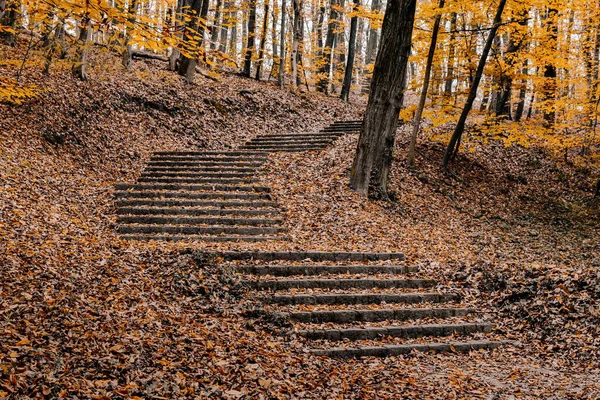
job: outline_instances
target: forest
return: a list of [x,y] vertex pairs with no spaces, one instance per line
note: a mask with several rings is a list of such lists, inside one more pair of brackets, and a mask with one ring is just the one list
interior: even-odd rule
[[0,399],[42,398],[419,399],[482,398],[589,399],[600,398],[600,126],[600,0],[195,0],[0,0]]
[[[38,65],[48,75],[53,68],[71,68],[77,78],[87,80],[91,49],[120,55],[124,69],[133,68],[132,58],[149,58],[165,61],[165,67],[192,82],[196,73],[217,79],[221,71],[235,71],[258,80],[275,81],[294,90],[323,92],[350,102],[350,96],[368,96],[380,40],[385,4],[381,1],[362,2],[330,1],[214,1],[91,1],[79,2],[3,0],[0,4],[3,42],[10,46],[18,35],[25,35],[25,54],[4,61],[15,70],[2,77],[1,100],[17,104],[34,97],[42,89],[22,76],[27,63]],[[408,59],[403,88],[415,98],[402,107],[401,120],[415,122],[407,163],[413,165],[417,137],[421,130],[428,136],[448,143],[443,162],[444,169],[462,146],[499,139],[507,144],[543,148],[554,156],[593,173],[597,160],[598,91],[600,48],[599,16],[600,4],[572,1],[562,4],[550,4],[546,1],[500,2],[497,7],[486,2],[418,2],[411,18]],[[468,115],[473,118],[475,126],[468,135],[461,135]],[[454,123],[458,128],[449,136],[446,128]]]

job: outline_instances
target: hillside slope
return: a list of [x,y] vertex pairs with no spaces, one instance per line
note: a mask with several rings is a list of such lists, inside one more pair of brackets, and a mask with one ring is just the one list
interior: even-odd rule
[[[312,131],[334,119],[357,119],[361,108],[315,94],[294,95],[271,85],[226,75],[217,83],[201,78],[189,86],[157,64],[136,62],[136,72],[125,74],[116,67],[87,83],[75,82],[68,72],[56,72],[48,79],[29,69],[26,77],[48,89],[39,99],[20,106],[0,105],[0,360],[0,397],[103,398],[456,398],[498,398],[520,395],[531,398],[594,398],[600,396],[598,325],[598,206],[589,200],[591,182],[566,165],[562,166],[530,150],[489,147],[460,159],[451,178],[438,170],[439,146],[429,142],[422,144],[418,173],[402,166],[406,134],[400,137],[391,183],[397,194],[397,203],[367,202],[347,188],[347,177],[357,136],[347,136],[326,152],[271,156],[260,175],[284,208],[293,241],[276,245],[288,249],[402,250],[429,275],[443,278],[445,288],[460,291],[467,301],[487,311],[487,316],[499,322],[498,333],[520,342],[488,354],[411,355],[383,360],[326,360],[308,356],[301,342],[281,334],[286,327],[264,317],[256,305],[245,300],[234,276],[182,254],[179,245],[122,242],[114,232],[113,184],[134,180],[153,150],[229,149],[260,133]],[[236,248],[264,248],[265,244],[238,244]]]

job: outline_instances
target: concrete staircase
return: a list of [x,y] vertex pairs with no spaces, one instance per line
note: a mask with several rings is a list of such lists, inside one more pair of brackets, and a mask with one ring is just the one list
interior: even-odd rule
[[251,140],[239,148],[245,150],[275,152],[294,152],[320,150],[324,149],[333,143],[339,137],[349,133],[359,133],[362,121],[339,121],[315,133],[293,134],[272,134],[259,136]]
[[255,300],[263,302],[267,312],[290,321],[294,327],[292,334],[300,336],[315,355],[340,358],[370,356],[382,357],[420,351],[445,352],[449,351],[464,352],[483,349],[490,350],[502,345],[503,341],[488,339],[494,326],[480,317],[475,309],[461,305],[460,298],[456,293],[443,293],[436,290],[437,282],[429,278],[415,267],[405,264],[403,255],[398,253],[360,253],[294,252],[288,253],[233,253],[221,257],[225,260],[237,260],[236,269]]
[[270,189],[256,184],[255,173],[271,152],[291,152],[321,150],[333,143],[338,137],[348,133],[357,133],[360,129],[360,121],[339,121],[316,133],[269,135],[260,136],[247,143],[238,150],[218,152],[207,151],[189,152],[156,152],[135,184],[116,184],[117,230],[125,240],[138,240],[226,242],[286,241],[284,222],[276,203],[270,195]]

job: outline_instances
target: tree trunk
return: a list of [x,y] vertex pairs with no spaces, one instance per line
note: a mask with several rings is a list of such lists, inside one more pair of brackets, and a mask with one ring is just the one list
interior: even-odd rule
[[[511,33],[507,50],[504,55],[504,58],[507,72],[502,74],[500,82],[501,88],[498,99],[495,104],[495,109],[493,110],[496,116],[511,119],[511,106],[510,102],[512,91],[513,79],[511,74],[512,72],[516,57],[514,56],[520,49],[523,42],[520,38],[525,36],[520,31],[519,33],[515,28]],[[520,29],[527,28],[527,20],[528,8],[524,6],[521,6],[517,13],[518,22]]]
[[337,0],[331,0],[331,5],[326,39],[322,54],[321,67],[318,73],[319,74],[316,90],[324,93],[328,93],[330,84],[330,80],[333,50],[334,49],[336,36],[335,32],[338,26],[338,22],[339,14],[336,8],[338,5]]
[[391,164],[399,114],[403,101],[403,93],[412,41],[412,35],[416,5],[416,0],[389,0],[383,23],[381,38],[373,75],[369,99],[350,176],[350,186],[361,194],[366,195],[370,192],[381,198],[388,199],[387,181]]
[[457,20],[457,13],[453,12],[451,15],[450,25],[449,42],[449,51],[447,63],[446,75],[444,89],[444,94],[448,96],[452,95],[452,90],[454,79],[454,68],[456,48],[455,43],[455,35]]
[[262,34],[259,49],[259,57],[257,69],[256,74],[256,80],[261,80],[261,73],[263,68],[264,62],[264,52],[266,43],[267,35],[268,24],[269,6],[269,0],[265,0],[264,7],[264,16]]
[[292,68],[292,78],[291,76],[293,90],[296,90],[298,85],[298,53],[300,34],[300,7],[299,0],[292,0],[293,10],[293,15],[292,46],[291,62]]
[[[379,41],[379,30],[372,22],[370,25],[369,37],[368,35],[365,63],[366,65],[372,64],[375,60],[376,55]],[[383,6],[383,0],[372,0],[371,12],[376,12],[374,11],[380,12]]]
[[305,73],[303,65],[304,39],[304,17],[303,4],[302,0],[298,0],[298,5],[299,9],[298,16],[298,25],[297,23],[298,31],[298,43],[296,61],[297,59],[297,70],[296,85],[301,87],[302,83],[302,77]]
[[428,89],[438,36],[441,18],[441,11],[445,4],[445,0],[439,0],[438,9],[434,22],[431,41],[428,53],[425,72],[423,80],[423,84],[419,102],[415,115],[413,125],[413,129],[410,142],[407,162],[409,167],[414,167],[415,151],[418,133],[419,132],[421,119],[427,96]]
[[244,65],[243,75],[247,77],[251,77],[251,69],[252,59],[255,49],[256,23],[256,14],[257,0],[251,0],[250,5],[248,27],[248,32],[246,46],[246,51]]
[[325,0],[319,0],[319,9],[316,24],[316,49],[318,57],[322,57],[323,53],[323,48],[324,44],[323,39],[324,18],[326,9]]
[[285,62],[286,58],[285,47],[285,40],[286,34],[285,36],[286,14],[286,0],[282,0],[281,17],[280,47],[280,54],[279,71],[278,82],[280,87],[283,88],[285,80]]
[[[0,3],[0,25],[8,27],[14,30],[16,28],[18,15],[20,6],[20,2],[7,0],[3,0]],[[11,46],[15,46],[15,34],[11,32],[0,32],[0,38],[4,41],[6,45]]]
[[[191,20],[185,30],[184,38],[190,47],[191,57],[183,55],[180,57],[178,73],[185,77],[187,82],[191,83],[194,79],[197,63],[197,56],[201,53],[201,49],[203,44],[205,27],[201,21],[206,20],[210,0],[193,0],[192,4],[188,12],[188,16]],[[197,32],[198,39],[194,38],[194,32]]]
[[273,0],[272,21],[271,38],[272,46],[273,62],[274,66],[278,59],[278,48],[277,31],[278,15],[279,9],[277,6],[277,0]]
[[239,12],[235,0],[233,0],[232,4],[234,9],[230,15],[231,25],[231,29],[230,42],[229,49],[230,55],[236,63],[238,59],[238,32],[239,16]]
[[211,27],[211,35],[210,50],[215,51],[219,46],[219,41],[220,27],[223,25],[221,21],[222,0],[217,0],[215,8],[215,13],[212,26]]
[[[557,69],[555,65],[548,61],[544,67],[544,82],[542,90],[543,98],[543,112],[544,120],[548,126],[553,125],[555,118],[555,102]],[[558,10],[556,9],[548,8],[546,15],[545,20],[549,35],[547,45],[551,48],[556,50],[558,35]]]
[[[336,31],[335,48],[333,56],[333,75],[331,91],[333,93],[337,92],[338,84],[343,83],[339,78],[343,73],[346,63],[345,17],[345,11],[339,13],[338,27]],[[346,5],[346,0],[339,0],[340,7],[344,11]]]
[[[514,122],[520,122],[522,118],[524,110],[527,84],[527,80],[524,78],[520,85],[519,92],[519,98],[514,115]],[[527,61],[526,59],[525,64],[522,70],[522,75],[527,77],[528,73]]]
[[219,43],[219,51],[223,54],[227,54],[227,48],[229,31],[229,27],[231,23],[231,11],[232,5],[230,1],[224,1],[224,8],[222,11],[222,20],[220,36]]
[[445,153],[442,164],[443,168],[447,169],[450,159],[458,150],[458,145],[464,131],[466,120],[475,100],[477,94],[477,90],[482,77],[487,58],[489,53],[497,31],[501,23],[503,10],[506,4],[506,0],[500,0],[494,19],[493,25],[490,31],[481,56],[478,65],[473,82],[470,89],[468,97],[458,121]]
[[[171,52],[169,59],[169,71],[178,71],[178,61],[180,57],[180,50],[174,47]],[[174,31],[175,31],[177,27],[178,21],[182,20],[182,9],[184,4],[184,0],[178,0],[174,13],[172,26]]]
[[342,100],[348,102],[350,94],[352,82],[354,66],[357,33],[358,23],[358,16],[354,13],[358,13],[358,9],[360,6],[360,0],[354,0],[353,15],[351,19],[350,35],[348,49],[348,58],[346,66],[345,73],[342,90],[340,96]]
[[88,61],[89,48],[90,42],[92,35],[92,30],[89,25],[91,21],[88,17],[84,17],[80,31],[80,34],[77,43],[77,54],[76,58],[77,62],[73,67],[73,72],[75,76],[84,81],[87,81],[88,77],[87,73]]
[[127,21],[125,39],[125,48],[122,57],[122,64],[128,71],[131,67],[132,60],[133,46],[131,42],[131,36],[130,32],[133,30],[136,23],[137,7],[137,0],[129,0],[127,15]]

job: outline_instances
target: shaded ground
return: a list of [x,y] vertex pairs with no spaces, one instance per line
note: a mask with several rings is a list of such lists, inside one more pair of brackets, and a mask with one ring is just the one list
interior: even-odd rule
[[[418,172],[407,171],[402,162],[404,144],[401,139],[391,182],[397,193],[397,203],[366,202],[346,187],[356,137],[348,136],[327,152],[272,156],[262,175],[285,210],[293,242],[269,244],[271,248],[301,249],[402,250],[429,274],[439,277],[499,322],[498,333],[522,342],[490,353],[436,355],[420,354],[397,358],[342,361],[319,359],[306,354],[302,342],[286,335],[285,327],[265,318],[245,296],[234,275],[181,253],[178,245],[133,244],[120,241],[114,232],[113,183],[133,180],[153,150],[230,148],[259,133],[310,131],[334,119],[357,118],[359,108],[311,94],[296,97],[280,89],[227,75],[218,83],[201,80],[191,87],[152,64],[136,63],[136,74],[111,73],[85,84],[72,81],[67,71],[46,79],[30,71],[29,79],[37,79],[51,88],[40,100],[17,107],[0,105],[0,364],[0,397],[161,398],[507,398],[520,395],[532,398],[599,398],[599,254],[597,205],[589,202],[592,181],[529,150],[487,147],[458,160],[452,179],[438,171],[441,150],[435,143],[423,143]],[[265,248],[265,244],[244,244],[238,248]]]

